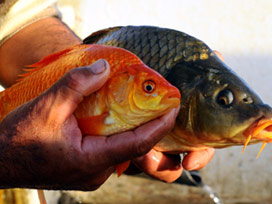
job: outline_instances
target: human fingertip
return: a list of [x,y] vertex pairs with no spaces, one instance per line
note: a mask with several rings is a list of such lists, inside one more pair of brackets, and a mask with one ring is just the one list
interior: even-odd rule
[[180,109],[180,105],[176,108],[175,109],[175,115],[176,117],[179,113]]
[[198,170],[200,167],[200,165],[198,161],[194,161],[196,162],[187,163],[189,164],[182,166],[188,171]]
[[109,68],[109,63],[104,59],[100,59],[98,60],[92,64],[87,67],[90,72],[96,75],[103,73],[105,70]]
[[213,156],[215,150],[212,148],[208,148],[203,150],[197,151],[189,152],[185,157],[183,160],[182,164],[185,169],[188,170],[198,170],[204,167],[209,163]]

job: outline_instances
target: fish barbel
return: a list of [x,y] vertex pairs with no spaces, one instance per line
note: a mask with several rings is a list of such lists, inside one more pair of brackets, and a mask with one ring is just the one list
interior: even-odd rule
[[263,103],[256,93],[225,64],[216,55],[205,43],[185,33],[179,31],[163,28],[148,26],[126,26],[124,27],[114,27],[95,32],[85,39],[82,43],[89,44],[101,44],[114,46],[124,48],[134,53],[143,60],[144,63],[158,71],[170,82],[180,90],[182,96],[180,112],[176,121],[176,124],[172,132],[165,137],[154,148],[163,152],[176,153],[204,149],[209,147],[220,148],[236,145],[244,145],[244,149],[249,144],[264,142],[260,152],[267,142],[272,142],[271,134],[272,128],[272,111],[271,107]]

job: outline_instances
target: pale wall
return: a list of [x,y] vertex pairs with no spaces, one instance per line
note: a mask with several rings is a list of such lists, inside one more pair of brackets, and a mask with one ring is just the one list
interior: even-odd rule
[[[172,0],[165,1],[161,0],[91,0],[73,1],[61,0],[60,4],[64,15],[64,20],[72,26],[78,34],[83,38],[94,31],[112,26],[127,25],[152,25],[177,29],[188,33],[204,41],[212,48],[221,51],[225,58],[226,63],[236,71],[258,93],[266,103],[272,104],[272,96],[271,92],[272,84],[271,80],[272,70],[272,1],[268,0],[196,0],[192,1]],[[247,148],[245,156],[242,156],[242,147],[229,148],[217,151],[215,156],[210,164],[205,168],[201,172],[206,182],[215,188],[218,193],[226,199],[249,200],[259,201],[271,199],[272,193],[272,167],[269,162],[272,161],[271,145],[268,145],[261,155],[260,159],[255,158],[261,145],[255,145]],[[67,7],[67,2],[74,4],[75,11],[74,16],[72,8]]]

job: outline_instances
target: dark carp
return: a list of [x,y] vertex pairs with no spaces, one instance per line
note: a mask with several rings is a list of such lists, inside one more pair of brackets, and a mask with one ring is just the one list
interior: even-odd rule
[[272,142],[272,108],[264,103],[252,89],[223,62],[219,59],[213,51],[203,42],[189,35],[179,31],[157,27],[145,26],[129,26],[125,27],[117,27],[105,29],[92,34],[82,42],[86,44],[102,44],[125,48],[140,57],[144,63],[161,73],[165,78],[180,90],[181,96],[181,109],[174,128],[166,137],[155,146],[155,149],[163,152],[176,153],[188,151],[204,149],[208,147],[221,148],[236,145],[244,145],[263,142],[263,148],[267,142]]

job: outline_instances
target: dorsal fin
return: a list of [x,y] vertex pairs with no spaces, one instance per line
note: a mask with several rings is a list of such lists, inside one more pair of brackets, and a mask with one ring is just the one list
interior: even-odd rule
[[73,47],[69,47],[71,48],[68,48],[58,52],[45,57],[41,60],[38,62],[31,65],[27,65],[25,69],[22,70],[26,72],[24,73],[19,75],[19,79],[17,79],[17,83],[19,81],[21,81],[26,77],[30,75],[34,72],[42,68],[52,62],[58,59],[62,56],[69,52],[73,49]]
[[116,26],[118,27],[113,27],[100,30],[93,33],[87,37],[83,40],[83,44],[94,44],[100,39],[106,35],[108,35],[110,32],[118,30],[122,28],[122,26]]

